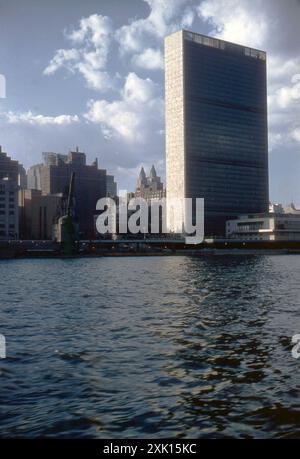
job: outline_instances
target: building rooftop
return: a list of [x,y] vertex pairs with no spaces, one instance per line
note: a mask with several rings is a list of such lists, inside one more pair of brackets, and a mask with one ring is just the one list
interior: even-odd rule
[[182,32],[185,40],[192,41],[201,45],[221,49],[227,51],[242,53],[246,56],[266,61],[266,52],[258,49],[248,47],[231,42],[216,38],[197,33],[187,30],[181,30],[174,33]]

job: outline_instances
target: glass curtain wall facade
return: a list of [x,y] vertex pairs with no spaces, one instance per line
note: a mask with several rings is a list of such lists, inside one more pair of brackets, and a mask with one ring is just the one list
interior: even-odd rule
[[166,145],[167,167],[167,199],[178,196],[193,198],[205,198],[205,235],[225,235],[225,221],[242,214],[267,212],[269,203],[268,188],[268,141],[267,108],[266,57],[264,52],[185,31],[181,31],[166,38],[165,50],[166,62]]

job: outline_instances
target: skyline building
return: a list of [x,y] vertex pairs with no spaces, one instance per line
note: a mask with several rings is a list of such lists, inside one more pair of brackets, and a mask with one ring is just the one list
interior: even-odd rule
[[21,189],[27,189],[28,184],[27,183],[27,174],[25,169],[23,165],[21,164],[19,164],[18,169],[18,184]]
[[17,239],[19,236],[19,226],[18,203],[18,192],[19,188],[14,178],[4,177],[6,178],[0,178],[0,239]]
[[172,217],[169,204],[173,198],[204,198],[204,212],[205,235],[225,235],[225,221],[244,213],[263,213],[268,211],[269,200],[268,179],[268,146],[266,56],[266,52],[257,50],[187,31],[182,30],[165,38],[166,145],[166,177],[168,216],[168,225],[172,231],[181,233],[183,228],[184,215]]
[[90,165],[86,165],[86,157],[85,153],[81,152],[76,147],[76,151],[71,151],[66,155],[51,153],[43,153],[45,164],[33,166],[28,173],[29,183],[30,187],[36,183],[42,192],[42,195],[56,195],[62,193],[67,193],[72,172],[75,173],[74,197],[75,205],[75,217],[79,227],[79,238],[92,238],[95,236],[94,225],[94,216],[96,212],[96,204],[99,199],[106,196],[106,169],[98,169],[98,163],[97,159]]
[[43,166],[43,164],[38,164],[30,167],[27,172],[27,185],[28,189],[37,190],[41,190],[41,170]]
[[144,167],[141,167],[141,171],[140,171],[135,192],[134,193],[134,197],[140,197],[149,201],[157,199],[161,199],[165,197],[165,192],[161,178],[157,174],[153,164],[147,177],[145,172]]
[[268,213],[260,214],[240,215],[236,220],[230,220],[226,222],[226,237],[230,239],[236,239],[246,241],[300,241],[300,210],[296,208],[294,204],[290,203],[287,207],[280,204],[270,204]]
[[53,225],[60,210],[62,198],[62,193],[58,194],[48,195],[42,194],[41,190],[33,189],[21,189],[19,192],[19,211],[20,233],[20,238],[27,240],[31,239],[34,240],[51,240],[53,237]]
[[0,145],[0,239],[17,239],[19,236],[19,226],[18,203],[18,195],[20,176],[20,166],[18,161],[11,159],[6,153],[2,151],[2,147]]
[[113,175],[106,175],[106,189],[107,197],[115,198],[117,195],[118,194],[117,189],[117,184]]
[[8,178],[12,180],[18,185],[19,179],[19,164],[17,160],[12,160],[6,153],[2,151],[2,147],[0,145],[0,179],[7,178]]

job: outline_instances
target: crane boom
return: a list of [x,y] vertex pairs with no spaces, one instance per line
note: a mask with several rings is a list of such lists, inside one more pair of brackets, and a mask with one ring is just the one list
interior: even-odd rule
[[69,218],[71,215],[73,204],[74,187],[75,177],[75,172],[73,172],[71,173],[70,182],[68,195],[67,208],[67,214]]

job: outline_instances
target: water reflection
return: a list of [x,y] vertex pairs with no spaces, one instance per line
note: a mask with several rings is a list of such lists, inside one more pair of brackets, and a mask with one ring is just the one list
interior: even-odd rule
[[291,358],[290,337],[300,331],[299,308],[300,289],[299,278],[300,257],[226,257],[188,258],[184,257],[75,260],[26,260],[0,263],[1,332],[7,336],[9,359],[0,362],[1,436],[117,437],[263,437],[291,437],[300,435],[299,406],[298,362]]

